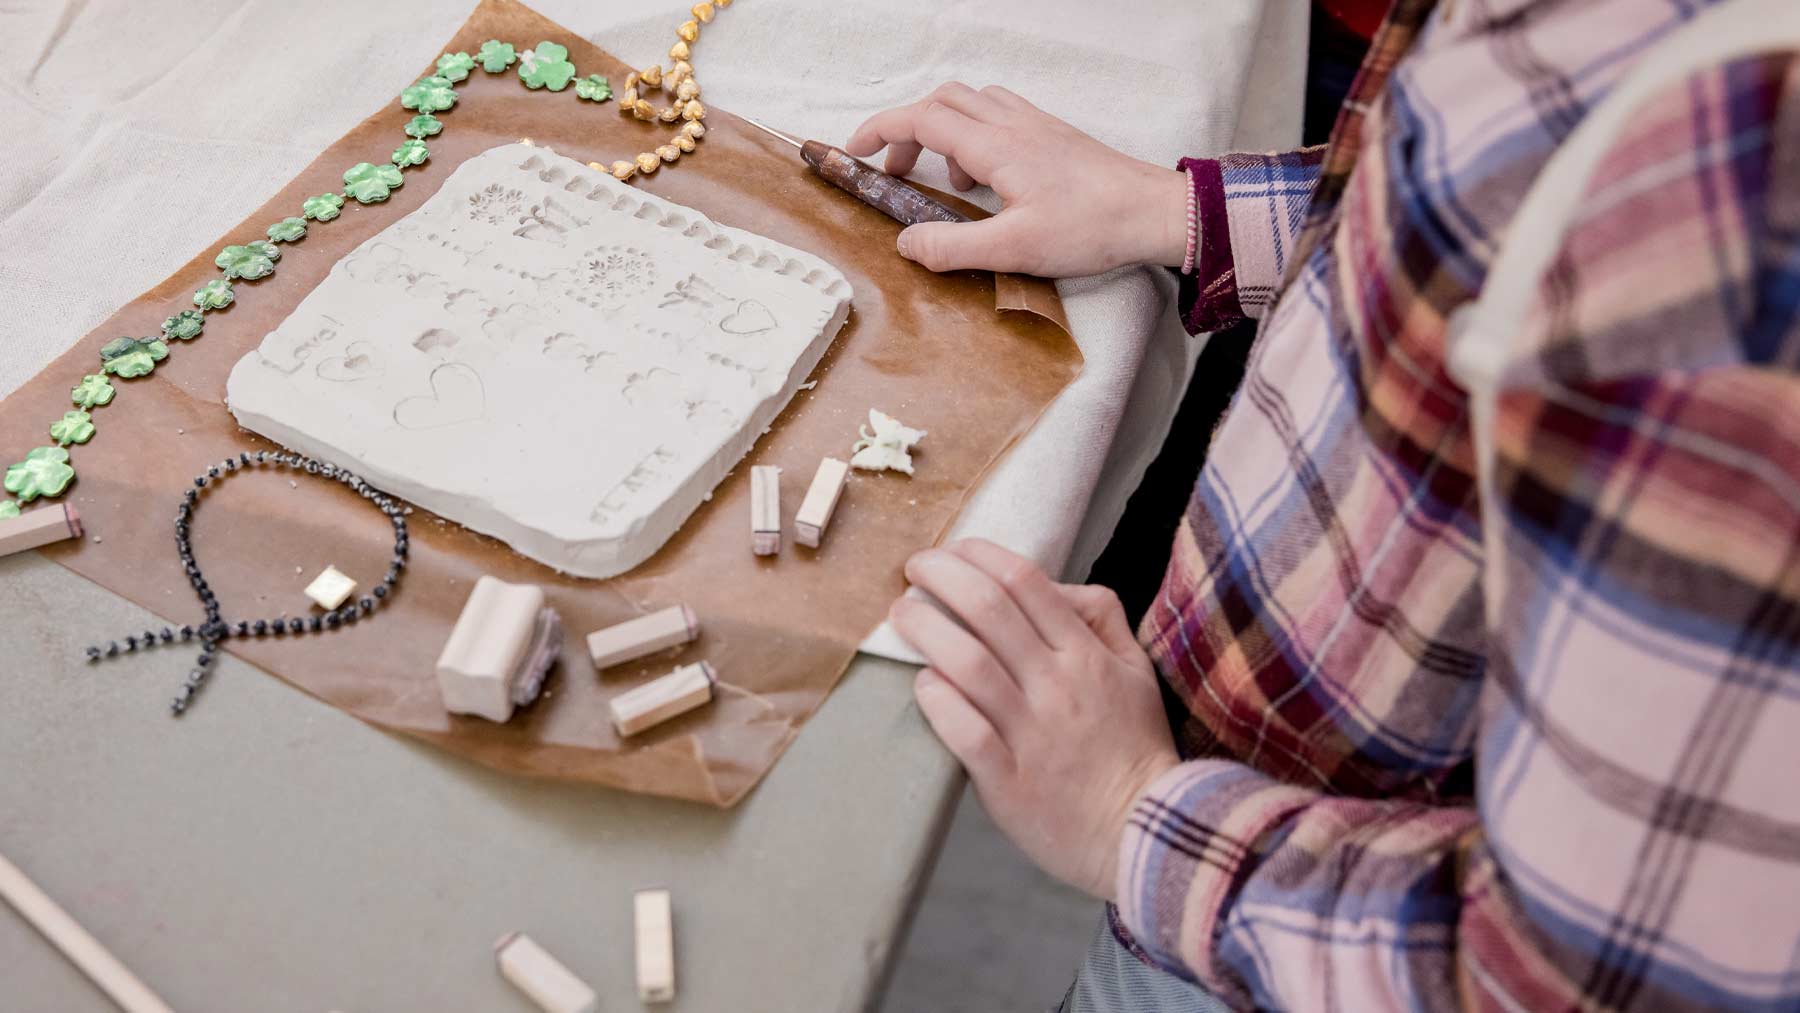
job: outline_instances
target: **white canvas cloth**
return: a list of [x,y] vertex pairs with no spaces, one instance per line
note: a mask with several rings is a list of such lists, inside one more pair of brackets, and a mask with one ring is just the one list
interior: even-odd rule
[[[469,14],[473,0],[160,0],[26,0],[0,8],[0,119],[12,136],[0,179],[0,390],[9,393],[74,341],[251,212],[346,130],[398,95]],[[920,97],[943,80],[1004,84],[1112,145],[1164,165],[1181,156],[1293,145],[1298,139],[1308,6],[1305,0],[1156,0],[1102,6],[1083,0],[925,0],[899,5],[858,0],[742,0],[709,25],[695,61],[711,102],[821,140],[841,141],[867,114]],[[1086,573],[1167,431],[1198,349],[1167,310],[1174,289],[1162,272],[1129,269],[1060,286],[1086,369],[986,481],[958,521],[956,535],[984,534],[1074,578]],[[628,62],[647,64],[665,53],[686,4],[612,0],[534,0],[537,10]],[[928,156],[918,175],[947,187],[942,161]],[[985,190],[975,200],[998,207]]]

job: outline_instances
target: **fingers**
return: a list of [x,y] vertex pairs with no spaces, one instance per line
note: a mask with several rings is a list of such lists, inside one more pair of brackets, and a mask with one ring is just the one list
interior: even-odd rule
[[901,231],[895,244],[900,255],[936,272],[976,269],[1007,272],[1022,270],[1025,256],[1032,252],[1033,244],[1028,241],[1017,211],[1004,211],[997,215],[968,223],[927,222],[911,226]]
[[990,150],[993,128],[938,99],[928,100],[878,113],[858,127],[846,143],[845,150],[859,157],[870,155],[887,145],[890,149],[885,170],[891,175],[904,175],[913,169],[923,147],[953,158],[976,179],[984,179],[992,167],[994,156]]
[[985,539],[962,539],[946,549],[980,569],[1005,589],[1047,644],[1056,649],[1070,646],[1076,636],[1089,634],[1089,626],[1059,590],[1058,586],[1035,562]]
[[907,580],[939,599],[1018,681],[1020,674],[1042,668],[1050,659],[1048,645],[1003,586],[983,571],[953,553],[943,550],[929,550],[913,555],[904,566]]
[[989,85],[980,89],[980,94],[998,108],[1012,114],[1039,111],[1033,104],[1005,87],[996,85]]
[[933,730],[949,750],[978,781],[1004,772],[1011,762],[1011,755],[994,726],[954,685],[931,667],[920,670],[915,679],[915,698],[922,713]]
[[1119,599],[1111,589],[1097,585],[1075,585],[1063,584],[1056,587],[1069,604],[1110,651],[1122,655],[1134,655],[1142,652]]
[[964,83],[952,81],[941,85],[930,94],[926,100],[940,102],[976,121],[989,124],[997,124],[1010,112],[1007,107],[985,92],[979,92]]
[[954,188],[960,191],[967,191],[977,185],[977,181],[953,158],[946,159],[950,180]]
[[949,680],[996,728],[1005,729],[1021,711],[1023,703],[1018,685],[985,645],[930,604],[910,598],[901,598],[890,611],[890,619],[899,635],[922,654],[941,677]]

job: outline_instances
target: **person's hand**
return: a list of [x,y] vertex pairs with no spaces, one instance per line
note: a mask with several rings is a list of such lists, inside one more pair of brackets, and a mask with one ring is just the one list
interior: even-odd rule
[[856,129],[844,148],[860,158],[887,147],[886,172],[902,177],[913,169],[924,148],[945,155],[953,185],[964,191],[978,183],[990,185],[1006,203],[1003,211],[989,219],[966,224],[921,223],[900,232],[898,252],[932,270],[984,269],[1060,277],[1096,274],[1133,262],[1180,266],[1186,253],[1186,173],[1140,161],[1110,148],[1005,89],[991,85],[978,91],[964,84],[947,83],[920,102],[878,113]]
[[1146,784],[1178,763],[1151,662],[1136,642],[1116,595],[1104,587],[1056,584],[1034,563],[986,541],[970,540],[915,554],[904,567],[908,581],[934,595],[966,625],[966,629],[926,602],[902,597],[889,616],[894,628],[929,661],[914,683],[918,705],[937,735],[967,769],[979,798],[1002,831],[1048,873],[1101,899],[1114,899],[1117,854],[1126,818]]

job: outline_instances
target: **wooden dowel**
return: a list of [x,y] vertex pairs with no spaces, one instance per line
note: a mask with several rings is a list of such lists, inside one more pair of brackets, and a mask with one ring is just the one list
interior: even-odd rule
[[127,1013],[172,1013],[169,1007],[12,863],[0,854],[0,893],[18,912]]

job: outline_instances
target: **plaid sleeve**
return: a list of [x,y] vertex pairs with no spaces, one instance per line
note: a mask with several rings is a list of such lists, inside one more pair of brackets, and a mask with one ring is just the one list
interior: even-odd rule
[[1277,154],[1231,154],[1219,159],[1182,159],[1179,167],[1189,172],[1194,185],[1199,225],[1195,272],[1180,276],[1180,313],[1187,330],[1194,334],[1222,329],[1248,317],[1260,317],[1269,305],[1304,218],[1325,148],[1319,147]]
[[1671,1010],[1800,1008],[1800,527],[1800,59],[1766,58],[1699,75],[1634,116],[1522,326],[1534,340],[1509,373],[1497,421],[1493,510],[1479,519],[1499,548],[1483,557],[1496,617],[1486,645],[1473,807],[1343,797],[1279,782],[1232,760],[1193,760],[1163,775],[1138,800],[1121,840],[1118,893],[1122,922],[1154,958],[1242,1007],[1293,1009]]

